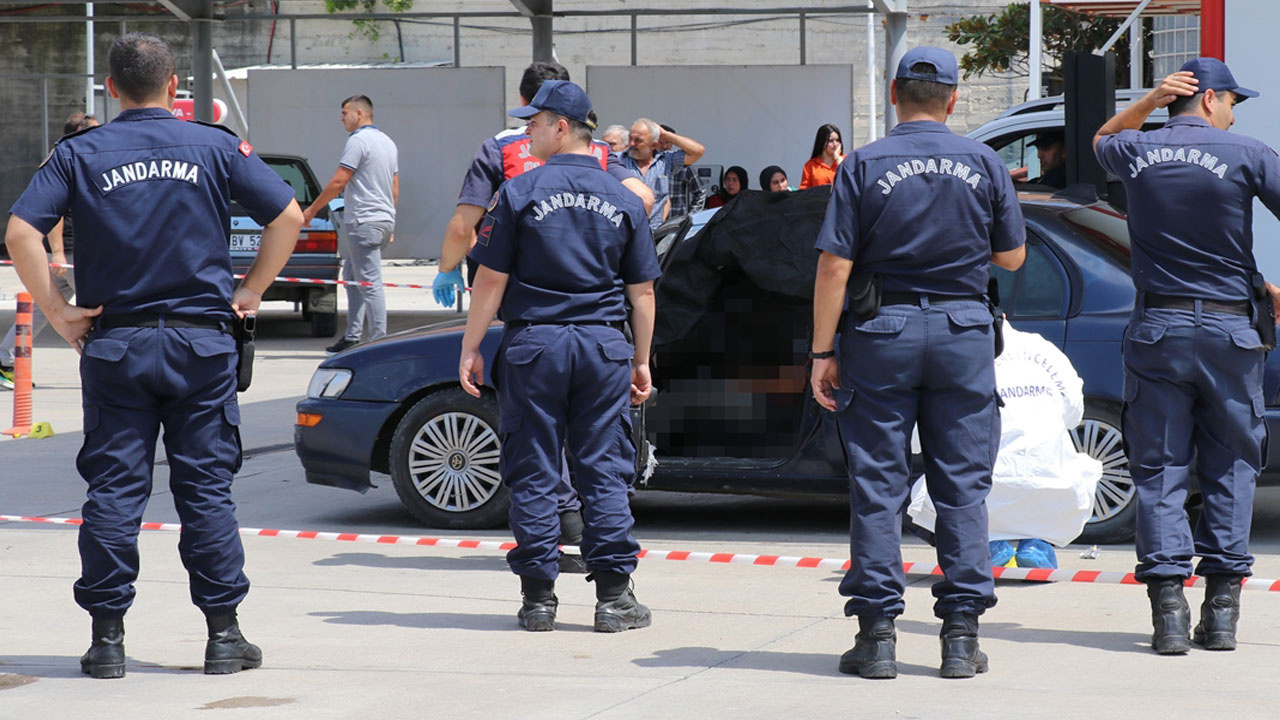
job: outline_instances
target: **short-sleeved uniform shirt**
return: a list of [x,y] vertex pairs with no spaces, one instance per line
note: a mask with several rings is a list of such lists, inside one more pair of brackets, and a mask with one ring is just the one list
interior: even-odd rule
[[[485,141],[478,150],[469,167],[457,203],[488,207],[495,193],[504,182],[543,165],[542,161],[530,152],[530,139],[521,129],[507,130]],[[610,175],[621,181],[637,176],[611,155],[609,145],[598,140],[591,143],[591,155],[597,159],[599,166],[607,170]]]
[[981,295],[987,291],[991,253],[1015,250],[1025,243],[1025,225],[1009,173],[1000,158],[986,145],[954,134],[942,122],[914,121],[900,124],[884,138],[864,146],[847,155],[836,174],[825,220],[815,248],[854,261],[854,273],[871,272],[881,274],[885,291],[922,292],[950,295]]
[[1163,128],[1145,132],[1130,130],[1099,138],[1096,150],[1101,165],[1124,183],[1128,200],[1128,223],[1131,241],[1131,272],[1136,289],[1144,292],[1225,301],[1245,300],[1251,298],[1250,274],[1256,270],[1252,233],[1253,198],[1258,196],[1271,211],[1280,215],[1280,159],[1275,151],[1258,140],[1216,129],[1200,117],[1184,115],[1172,118]]
[[654,194],[654,204],[649,216],[650,230],[655,230],[663,223],[663,211],[666,201],[675,190],[675,174],[685,167],[685,152],[677,148],[658,153],[645,173],[640,173],[639,165],[627,150],[616,154],[623,166],[639,175]]
[[229,250],[230,200],[239,203],[256,222],[264,225],[278,217],[294,198],[294,190],[256,155],[251,146],[226,130],[176,119],[164,108],[127,109],[106,125],[61,140],[10,211],[46,234],[68,209],[76,227],[76,301],[81,307],[103,306],[106,315],[140,312],[167,314],[208,314],[230,318],[233,280]]
[[353,174],[346,186],[344,211],[346,220],[358,222],[394,221],[396,212],[393,190],[394,177],[398,174],[398,149],[394,142],[374,125],[364,125],[350,133],[339,162],[340,166],[352,170]]
[[482,225],[470,258],[486,267],[510,275],[500,308],[504,321],[554,322],[559,323],[617,321],[626,320],[624,285],[648,282],[661,274],[641,200],[602,169],[598,159],[589,155],[561,154],[552,156],[543,167],[503,183]]

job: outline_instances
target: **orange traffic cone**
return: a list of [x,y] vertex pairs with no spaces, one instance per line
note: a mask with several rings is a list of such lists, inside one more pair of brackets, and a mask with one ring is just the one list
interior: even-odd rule
[[13,411],[13,420],[14,426],[2,433],[17,438],[29,435],[32,428],[32,332],[34,303],[31,295],[26,292],[19,292],[17,296],[17,309],[15,325]]

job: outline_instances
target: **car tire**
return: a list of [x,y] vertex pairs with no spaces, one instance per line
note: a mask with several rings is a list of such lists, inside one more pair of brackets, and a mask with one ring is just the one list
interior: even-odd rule
[[476,399],[457,387],[431,393],[414,404],[398,424],[391,442],[389,464],[394,487],[402,503],[417,520],[430,527],[450,529],[484,529],[502,526],[508,518],[509,494],[499,474],[498,406],[492,392]]
[[309,319],[312,337],[333,337],[337,331],[337,313],[329,313],[309,312]]
[[1103,474],[1096,491],[1094,513],[1075,542],[1087,544],[1107,544],[1128,542],[1134,538],[1136,519],[1136,504],[1135,488],[1130,474],[1129,463],[1124,451],[1119,406],[1113,403],[1086,399],[1084,416],[1081,424],[1070,432],[1077,449],[1103,462]]

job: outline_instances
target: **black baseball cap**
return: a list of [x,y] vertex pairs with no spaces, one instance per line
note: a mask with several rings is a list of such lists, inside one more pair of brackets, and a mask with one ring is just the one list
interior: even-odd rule
[[524,119],[529,118],[544,110],[573,119],[586,125],[594,131],[596,124],[588,118],[593,106],[583,88],[569,81],[559,80],[546,80],[542,85],[535,96],[529,104],[509,111],[510,116]]
[[1245,99],[1259,96],[1257,91],[1239,86],[1226,64],[1216,58],[1200,57],[1189,61],[1181,67],[1179,71],[1190,71],[1198,81],[1197,91],[1202,92],[1211,89],[1217,92],[1227,90],[1232,92],[1240,98],[1237,102],[1241,102]]

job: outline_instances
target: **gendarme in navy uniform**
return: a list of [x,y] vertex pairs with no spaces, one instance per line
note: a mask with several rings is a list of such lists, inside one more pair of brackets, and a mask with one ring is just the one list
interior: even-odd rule
[[[990,262],[1015,270],[1024,258],[1025,228],[1009,174],[1001,160],[987,146],[951,133],[944,123],[956,102],[957,64],[951,52],[923,46],[909,51],[900,62],[890,93],[902,121],[888,136],[848,154],[837,173],[817,249],[821,250],[815,294],[812,386],[820,405],[836,412],[851,480],[851,567],[840,586],[846,613],[860,618],[855,647],[841,657],[840,671],[878,679],[897,676],[894,619],[904,611],[904,578],[900,547],[901,516],[910,487],[908,446],[913,425],[919,428],[930,495],[938,508],[936,547],[945,578],[934,586],[935,614],[942,619],[942,676],[970,677],[987,669],[987,658],[977,647],[978,616],[996,602],[988,551],[986,500],[1000,435],[994,368],[993,316],[986,298]],[[883,284],[878,313],[854,301],[866,286],[874,296],[876,284]],[[840,331],[838,362],[834,342],[847,294],[850,309]]]
[[[239,633],[235,612],[249,588],[231,495],[232,478],[242,461],[236,388],[237,345],[231,333],[236,316],[255,311],[264,291],[291,251],[302,218],[290,187],[255,155],[251,147],[224,129],[178,120],[169,111],[177,85],[173,56],[162,39],[137,32],[120,37],[111,47],[108,87],[124,109],[111,123],[61,140],[13,207],[6,239],[22,278],[62,336],[80,350],[85,436],[76,466],[89,485],[79,540],[83,574],[75,584],[75,599],[93,617],[93,644],[81,661],[83,671],[96,677],[124,676],[123,617],[133,602],[139,565],[137,534],[151,490],[156,438],[163,428],[172,496],[183,526],[178,550],[190,576],[191,598],[209,620],[204,672],[222,674],[260,665],[262,653]],[[68,209],[77,229],[77,307],[69,306],[50,288],[38,237],[53,227]],[[231,199],[266,227],[260,257],[235,293],[227,242]]]
[[[470,258],[479,264],[460,362],[460,382],[469,393],[479,397],[484,372],[479,344],[499,308],[506,326],[492,372],[499,398],[500,470],[511,496],[510,524],[519,546],[508,553],[509,565],[521,579],[524,598],[517,620],[530,631],[553,630],[558,602],[554,593],[560,532],[556,495],[560,481],[562,449],[567,450],[585,510],[581,547],[584,562],[596,584],[595,630],[610,633],[649,625],[651,615],[628,588],[640,548],[632,536],[628,489],[635,462],[628,402],[640,403],[650,394],[649,349],[654,319],[653,282],[660,273],[642,202],[588,154],[595,117],[585,92],[568,81],[545,81],[530,104],[510,113],[529,120],[530,149],[547,164],[504,182],[482,224]],[[635,346],[623,334],[629,299]]]
[[[1197,58],[1105,124],[1094,140],[1099,162],[1125,185],[1136,301],[1124,339],[1124,433],[1137,500],[1136,577],[1147,584],[1153,612],[1153,648],[1161,654],[1182,654],[1190,650],[1190,609],[1183,593],[1183,581],[1191,576],[1193,555],[1202,558],[1194,572],[1206,578],[1206,595],[1194,641],[1210,649],[1234,650],[1241,581],[1252,572],[1248,544],[1255,481],[1264,464],[1263,342],[1254,320],[1275,300],[1262,291],[1277,292],[1259,276],[1253,252],[1252,213],[1255,196],[1274,213],[1280,213],[1280,157],[1258,140],[1226,132],[1234,121],[1233,105],[1258,93],[1239,86],[1226,66],[1214,58]],[[1189,487],[1193,456],[1205,505],[1193,533],[1183,510]],[[1161,129],[1141,133],[1142,123],[1155,108],[1168,105],[1170,121]]]

